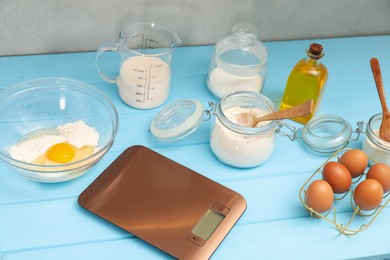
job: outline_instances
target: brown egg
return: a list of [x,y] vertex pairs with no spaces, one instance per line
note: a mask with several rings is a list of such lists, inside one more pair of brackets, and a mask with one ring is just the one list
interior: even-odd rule
[[334,193],[338,194],[345,193],[350,187],[352,182],[352,178],[350,173],[346,167],[342,164],[338,162],[331,161],[331,162],[326,163],[322,171],[323,176],[323,180],[324,180],[329,183],[332,188]]
[[390,167],[387,165],[383,163],[376,163],[370,168],[366,176],[367,179],[374,179],[378,181],[381,184],[385,194],[387,192],[390,190]]
[[305,197],[305,202],[308,207],[320,213],[328,211],[331,207],[333,203],[334,197],[334,195],[331,187],[326,181],[322,180],[314,180],[309,186],[306,192]]
[[382,200],[383,196],[383,189],[381,185],[377,180],[373,179],[367,179],[359,183],[357,187],[355,188],[353,197],[354,197],[355,204],[359,206],[362,210],[366,210],[368,211],[376,209],[380,204]]
[[361,150],[357,149],[353,149],[346,152],[340,157],[339,162],[345,166],[350,172],[353,179],[354,178],[361,176],[360,175],[364,173],[365,170],[368,165],[368,156]]

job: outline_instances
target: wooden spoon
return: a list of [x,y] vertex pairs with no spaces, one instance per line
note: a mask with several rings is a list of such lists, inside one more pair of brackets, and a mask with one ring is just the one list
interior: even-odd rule
[[236,115],[235,118],[237,120],[237,124],[242,125],[240,126],[255,127],[260,121],[266,121],[280,119],[293,118],[297,117],[304,116],[312,112],[313,112],[314,104],[313,98],[309,100],[296,106],[283,110],[270,113],[260,117],[257,117],[250,113],[241,113]]
[[379,137],[383,140],[389,142],[390,142],[390,113],[387,106],[386,101],[385,93],[383,84],[381,72],[379,62],[377,58],[372,58],[371,60],[370,58],[370,63],[374,78],[381,104],[383,113],[382,122],[379,131]]

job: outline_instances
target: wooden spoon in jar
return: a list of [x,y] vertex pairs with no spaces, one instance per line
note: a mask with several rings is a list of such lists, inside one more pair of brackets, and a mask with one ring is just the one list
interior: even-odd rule
[[372,58],[371,60],[370,58],[370,63],[374,78],[381,104],[383,113],[382,122],[379,131],[379,137],[383,140],[387,142],[390,142],[390,113],[387,106],[386,101],[385,93],[383,84],[381,72],[379,62],[377,58]]
[[257,117],[250,113],[241,113],[236,115],[235,118],[237,120],[237,124],[248,127],[255,127],[259,122],[280,119],[294,118],[297,117],[304,116],[312,112],[313,112],[314,104],[313,98],[309,100],[296,106],[283,110],[270,113],[260,117]]

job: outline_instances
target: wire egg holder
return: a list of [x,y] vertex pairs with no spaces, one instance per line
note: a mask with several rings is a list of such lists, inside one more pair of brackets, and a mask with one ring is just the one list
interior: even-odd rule
[[[322,170],[325,164],[336,159],[338,161],[342,153],[346,151],[351,150],[350,148],[344,148],[335,152],[318,168],[302,186],[299,194],[300,200],[303,206],[309,211],[311,216],[317,218],[324,219],[335,226],[338,231],[342,234],[349,236],[355,235],[360,232],[368,228],[380,213],[386,206],[390,200],[390,191],[384,194],[381,204],[376,209],[372,211],[366,212],[360,209],[360,207],[355,204],[353,200],[353,193],[354,191],[352,187],[357,185],[362,178],[366,175],[367,171],[366,171],[360,176],[355,180],[353,180],[352,184],[349,190],[342,194],[338,197],[335,196],[333,205],[328,211],[323,214],[314,210],[306,205],[305,200],[306,188],[317,174],[322,174]],[[336,208],[334,204],[346,198],[349,193],[350,195],[350,204],[353,210],[353,213],[349,220],[347,220],[345,225],[337,222],[337,212]],[[352,224],[355,217],[362,217],[366,219],[366,223],[360,225],[360,227],[356,229],[350,228],[351,224]],[[370,162],[371,161],[374,163],[378,163],[374,158],[368,157]],[[330,218],[333,212],[333,219]]]

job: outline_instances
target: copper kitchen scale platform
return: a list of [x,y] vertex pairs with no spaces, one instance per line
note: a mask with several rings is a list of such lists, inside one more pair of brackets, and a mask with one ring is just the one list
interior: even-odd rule
[[246,209],[246,201],[241,195],[143,146],[132,146],[125,150],[79,197],[78,202],[82,207],[179,259],[206,259],[210,257]]

